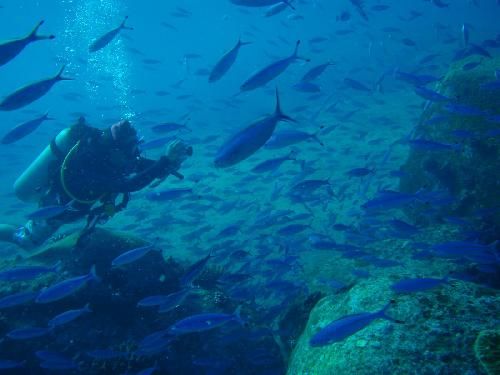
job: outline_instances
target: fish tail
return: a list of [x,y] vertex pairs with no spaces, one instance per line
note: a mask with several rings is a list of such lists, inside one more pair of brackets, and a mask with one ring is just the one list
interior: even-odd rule
[[284,3],[291,8],[291,9],[296,10],[296,9],[291,3],[292,0],[283,0]]
[[235,310],[233,313],[234,318],[239,324],[244,325],[247,323],[241,318],[240,312],[241,314],[241,305],[239,305]]
[[73,78],[65,77],[62,75],[66,67],[66,64],[64,64],[61,68],[59,72],[58,73],[55,78],[58,80],[74,80]]
[[132,30],[134,30],[134,28],[129,26],[126,26],[125,24],[128,18],[128,16],[125,16],[123,21],[122,22],[120,26],[121,29]]
[[376,313],[379,317],[390,321],[396,323],[404,323],[403,321],[395,319],[396,318],[391,317],[386,314],[387,310],[395,303],[395,300],[392,300],[384,306],[378,313]]
[[88,302],[83,308],[82,310],[85,312],[92,312],[94,311],[90,308],[90,304]]
[[62,261],[60,260],[56,262],[52,268],[51,266],[51,270],[54,272],[60,272],[62,268]]
[[279,93],[277,86],[276,88],[276,103],[275,116],[281,121],[295,122],[296,123],[297,121],[291,117],[283,113],[281,107]]
[[241,38],[239,38],[238,41],[238,45],[239,47],[251,44],[254,42],[242,41]]
[[49,39],[53,39],[56,37],[53,35],[39,35],[37,34],[38,30],[40,27],[44,22],[44,20],[41,20],[34,28],[29,35],[29,38],[34,41],[39,40]]
[[298,50],[301,43],[301,40],[297,40],[294,52],[292,56],[293,59],[302,60],[308,62],[311,60],[308,58],[302,57],[298,55]]

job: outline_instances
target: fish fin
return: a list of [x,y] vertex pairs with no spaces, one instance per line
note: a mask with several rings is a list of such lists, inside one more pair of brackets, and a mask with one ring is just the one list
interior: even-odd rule
[[245,322],[241,317],[240,312],[241,314],[241,305],[239,305],[235,310],[233,313],[234,318],[239,324],[244,325],[246,324],[246,320]]
[[394,305],[396,301],[394,300],[392,300],[384,306],[378,313],[376,313],[379,317],[393,322],[396,323],[404,323],[404,321],[398,320],[394,318],[387,315],[386,314],[387,310],[392,306]]
[[301,60],[308,62],[311,60],[308,58],[302,57],[298,55],[298,49],[301,43],[301,40],[297,40],[294,52],[292,56],[291,57],[292,59]]
[[275,115],[280,121],[284,121],[297,123],[297,121],[289,116],[283,113],[281,107],[279,93],[277,86],[276,88],[276,104]]
[[132,30],[134,30],[134,28],[129,26],[126,26],[125,24],[128,18],[128,16],[125,16],[125,17],[120,26],[121,29]]
[[291,9],[296,10],[296,9],[291,3],[292,0],[283,0],[284,3],[291,8]]
[[242,41],[240,37],[238,40],[238,45],[239,47],[247,45],[253,44],[253,42]]
[[56,37],[53,35],[38,35],[37,32],[40,27],[44,22],[44,20],[41,20],[34,28],[30,33],[28,36],[28,38],[34,41],[39,40],[49,39],[53,39]]
[[324,126],[320,126],[320,127],[317,132],[315,132],[312,136],[312,138],[316,140],[321,146],[325,146],[323,142],[320,140],[318,136],[320,132],[324,129]]
[[66,67],[66,64],[64,64],[61,68],[57,75],[56,75],[55,79],[60,80],[75,80],[72,78],[62,76],[63,73]]

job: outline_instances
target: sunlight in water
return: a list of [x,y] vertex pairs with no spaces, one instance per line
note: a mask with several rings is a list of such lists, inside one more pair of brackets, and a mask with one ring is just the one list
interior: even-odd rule
[[67,65],[71,72],[81,72],[75,74],[76,78],[84,80],[90,102],[93,107],[110,107],[119,110],[122,118],[133,118],[134,113],[129,102],[130,94],[130,83],[131,65],[127,55],[124,42],[119,34],[107,47],[96,52],[90,53],[89,48],[90,43],[107,32],[117,27],[123,19],[126,11],[118,0],[87,0],[83,1],[63,0],[63,4],[65,13],[64,22],[65,29],[62,41],[65,45],[65,59],[69,60]]

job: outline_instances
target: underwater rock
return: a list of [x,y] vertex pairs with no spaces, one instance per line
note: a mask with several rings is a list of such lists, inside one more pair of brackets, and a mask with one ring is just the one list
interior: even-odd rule
[[[480,365],[474,356],[473,345],[478,331],[495,328],[491,316],[499,315],[500,297],[490,289],[460,281],[454,281],[439,288],[419,293],[397,295],[392,292],[390,286],[393,282],[389,278],[360,282],[345,294],[328,296],[319,301],[312,311],[306,328],[296,346],[289,364],[288,375],[312,374],[316,375],[371,374],[407,374],[414,373],[417,368],[419,374],[447,373],[452,374],[485,374]],[[390,300],[394,301],[385,314],[404,323],[397,323],[384,319],[376,319],[371,324],[341,341],[319,347],[310,346],[310,339],[322,328],[337,319],[357,313],[380,311]]]
[[498,329],[496,330],[487,330],[480,332],[474,344],[474,351],[477,358],[483,366],[489,375],[500,374],[500,330]]
[[[437,207],[438,215],[470,216],[474,214],[483,216],[488,213],[488,228],[484,229],[491,234],[483,239],[489,241],[496,240],[495,235],[500,227],[500,211],[498,207],[498,172],[500,168],[500,138],[497,133],[500,126],[499,110],[500,106],[500,90],[487,88],[496,81],[495,71],[500,69],[500,58],[483,59],[474,70],[463,70],[465,66],[475,58],[471,57],[454,63],[441,81],[437,84],[435,91],[449,99],[449,102],[433,102],[426,106],[414,131],[413,138],[429,140],[452,146],[448,149],[439,151],[433,150],[411,149],[407,160],[402,168],[405,172],[400,181],[400,192],[414,193],[420,190],[437,190],[450,192],[455,202],[450,206]],[[423,219],[419,212],[413,212],[415,218]]]

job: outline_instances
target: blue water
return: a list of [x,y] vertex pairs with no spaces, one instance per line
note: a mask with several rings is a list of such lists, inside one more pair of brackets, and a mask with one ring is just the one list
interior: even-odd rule
[[[496,291],[499,285],[498,252],[492,243],[499,238],[498,199],[465,207],[464,196],[487,186],[484,196],[494,196],[492,184],[468,185],[457,193],[453,182],[446,184],[430,172],[427,176],[438,185],[421,187],[414,169],[399,170],[414,155],[432,155],[437,160],[472,151],[473,142],[491,130],[494,157],[484,157],[485,180],[496,180],[487,165],[498,165],[498,135],[500,106],[479,109],[480,130],[461,128],[479,133],[440,136],[438,145],[410,146],[407,141],[412,137],[432,139],[419,128],[422,114],[439,100],[416,95],[414,85],[402,79],[400,73],[433,77],[426,87],[435,91],[451,67],[462,61],[479,63],[477,69],[488,66],[488,82],[499,81],[500,5],[494,0],[450,1],[446,7],[439,1],[366,1],[361,5],[368,17],[366,21],[350,1],[296,0],[277,15],[266,17],[271,8],[239,6],[228,0],[149,2],[108,0],[4,1],[0,10],[0,40],[25,36],[41,19],[40,35],[54,34],[56,39],[33,42],[0,69],[0,97],[4,98],[24,85],[53,76],[65,65],[64,76],[74,79],[60,82],[39,99],[14,111],[1,111],[1,134],[48,111],[52,119],[20,140],[0,147],[2,222],[21,226],[37,205],[19,201],[12,190],[14,181],[60,131],[75,123],[82,115],[91,126],[104,130],[121,119],[130,120],[144,143],[170,134],[193,146],[193,154],[179,168],[183,181],[171,176],[158,186],[133,193],[128,208],[98,227],[139,237],[160,247],[164,258],[174,259],[179,278],[190,265],[211,253],[216,256],[201,270],[209,281],[192,286],[205,296],[159,316],[149,315],[147,325],[120,326],[114,337],[108,331],[103,339],[92,328],[92,320],[100,326],[123,308],[96,309],[90,321],[84,316],[61,332],[56,330],[48,337],[23,340],[0,358],[18,361],[18,373],[49,373],[64,361],[49,359],[49,369],[42,370],[34,353],[41,349],[65,353],[85,373],[134,373],[154,365],[156,373],[209,374],[285,374],[291,349],[307,320],[307,314],[297,317],[298,332],[283,332],[283,320],[293,303],[301,305],[314,291],[328,295],[367,277],[444,277],[451,272]],[[275,149],[257,146],[250,156],[228,168],[217,168],[213,161],[231,136],[275,110],[275,90],[279,89],[282,111],[296,122],[278,122],[275,132],[298,129],[313,136],[293,145]],[[197,332],[177,338],[156,354],[134,355],[138,342],[150,333],[167,328],[180,319],[199,313],[231,314],[239,304],[246,324],[238,325],[235,318],[215,332]],[[24,321],[16,313],[37,305],[24,305],[5,316],[0,327],[1,336],[16,328],[44,325],[59,312],[94,304],[90,288],[84,295],[74,294],[58,309],[41,309]],[[240,92],[240,86],[257,71],[292,54],[298,40],[300,57],[275,79],[250,92]],[[484,245],[486,262],[460,252],[445,266],[434,264],[434,247],[449,240]],[[237,44],[238,39],[252,44],[242,46],[234,63],[218,82],[209,83],[208,76],[221,57]],[[31,263],[22,259],[30,254],[11,244],[2,243],[3,269]],[[332,62],[314,82],[319,93],[301,92],[294,87],[313,66]],[[89,44],[124,21],[134,30],[123,30],[103,49],[90,54]],[[415,253],[430,251],[422,264],[408,256],[402,264],[397,249],[383,249],[385,240],[413,248]],[[105,348],[126,352],[118,359],[110,359],[101,368],[84,353]],[[365,207],[388,190],[413,195],[402,202],[383,201],[377,211]],[[138,299],[176,291],[175,283],[162,290],[136,290],[128,296],[133,310]],[[251,170],[261,162],[291,154],[293,158],[262,174]],[[149,194],[174,188],[186,189],[187,193],[172,200],[153,200]],[[1,296],[34,289],[29,283],[4,283]],[[166,121],[188,127],[168,134],[156,134],[151,128]],[[476,53],[464,60],[454,60],[455,53],[480,45],[490,56]],[[467,274],[470,264],[488,266],[483,278]],[[62,275],[49,275],[45,286],[78,275],[67,271]],[[144,151],[143,156],[156,160],[165,153],[165,146]],[[78,231],[86,224],[83,220],[60,229],[59,235]],[[454,111],[455,124],[468,121],[470,114]],[[296,185],[308,180],[322,180],[317,186],[302,189]],[[134,279],[149,271],[129,266]],[[255,142],[255,133],[238,146]],[[454,96],[453,103],[473,105]],[[490,93],[498,99],[498,85]],[[99,303],[107,303],[100,290]],[[7,337],[0,352],[10,344]]]

